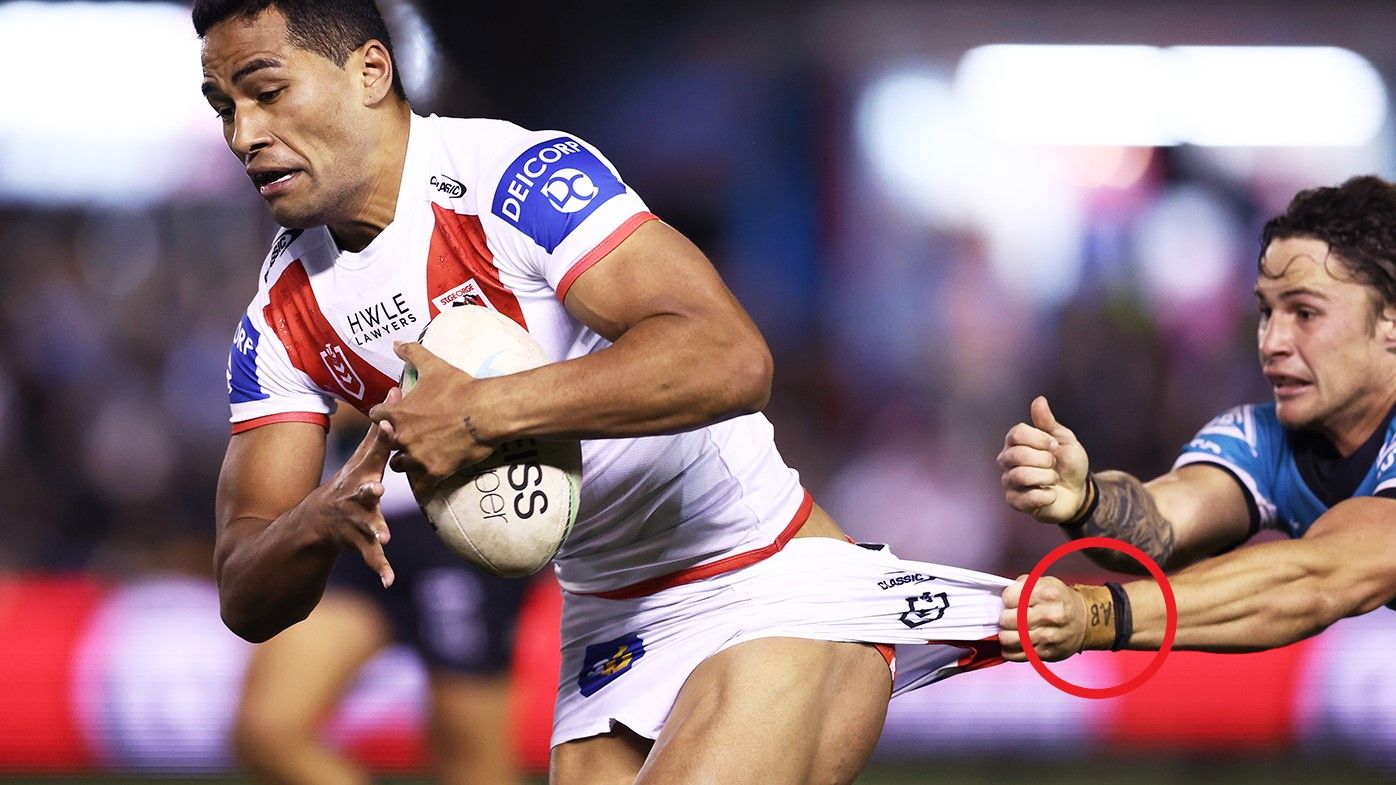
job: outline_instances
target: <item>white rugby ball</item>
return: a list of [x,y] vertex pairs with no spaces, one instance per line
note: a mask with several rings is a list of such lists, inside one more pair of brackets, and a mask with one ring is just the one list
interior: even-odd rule
[[[576,519],[581,478],[581,453],[579,441],[556,441],[527,438],[501,444],[490,458],[466,468],[441,483],[429,499],[417,499],[440,538],[461,556],[495,574],[512,577],[532,574],[547,565],[560,548]],[[537,341],[514,321],[488,307],[465,305],[445,309],[428,324],[419,340],[425,348],[452,365],[477,378],[501,376],[534,368],[551,362]],[[406,396],[417,382],[417,370],[409,363],[404,370],[401,387]]]

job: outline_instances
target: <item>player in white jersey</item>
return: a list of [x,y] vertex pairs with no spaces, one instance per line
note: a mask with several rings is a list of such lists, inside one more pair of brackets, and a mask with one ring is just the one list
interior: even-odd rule
[[[889,645],[904,644],[896,688],[903,691],[996,660],[1001,577],[896,559],[884,548],[856,547],[812,500],[780,457],[761,409],[769,394],[771,360],[762,337],[699,250],[651,214],[597,150],[566,133],[526,131],[506,122],[415,116],[401,94],[387,38],[371,0],[198,0],[193,15],[203,47],[204,94],[223,121],[225,136],[284,230],[259,272],[259,290],[237,331],[228,369],[233,432],[219,485],[217,563],[224,620],[243,637],[261,641],[303,618],[316,603],[339,551],[356,550],[389,587],[394,577],[383,547],[390,536],[378,506],[385,462],[408,474],[419,494],[513,438],[582,438],[584,479],[577,524],[556,560],[564,595],[562,679],[554,722],[553,782],[850,782],[874,747],[892,688]],[[528,329],[555,362],[525,373],[476,381],[410,341],[443,307],[491,307]],[[368,412],[377,423],[345,468],[320,485],[325,419],[337,398]],[[419,383],[406,398],[394,389],[405,359],[419,369]]]

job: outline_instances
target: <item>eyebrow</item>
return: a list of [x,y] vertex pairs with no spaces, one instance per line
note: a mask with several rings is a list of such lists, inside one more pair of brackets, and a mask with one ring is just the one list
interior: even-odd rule
[[[1329,296],[1317,290],[1306,287],[1291,287],[1278,293],[1277,300],[1284,300],[1302,296],[1306,296],[1325,301],[1329,299]],[[1259,299],[1264,300],[1265,296],[1258,287],[1254,292],[1255,296]]]
[[[279,59],[268,57],[260,57],[249,62],[232,74],[231,81],[235,87],[243,79],[259,70],[282,67],[283,63]],[[213,82],[206,81],[201,86],[201,90],[204,95],[219,91]]]

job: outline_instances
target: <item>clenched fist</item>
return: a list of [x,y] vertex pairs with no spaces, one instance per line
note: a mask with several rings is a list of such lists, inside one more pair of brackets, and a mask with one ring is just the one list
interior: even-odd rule
[[1011,428],[1005,438],[1005,446],[996,459],[1002,471],[1001,480],[1007,503],[1014,509],[1028,514],[1045,523],[1059,524],[1069,521],[1082,507],[1086,497],[1089,462],[1086,452],[1071,430],[1056,421],[1044,396],[1038,396],[1031,404],[1031,424],[1019,423]]

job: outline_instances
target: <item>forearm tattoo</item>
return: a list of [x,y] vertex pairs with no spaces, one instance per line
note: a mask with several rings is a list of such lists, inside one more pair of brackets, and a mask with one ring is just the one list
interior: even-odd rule
[[[1118,471],[1107,471],[1094,474],[1100,499],[1093,514],[1079,524],[1064,528],[1071,539],[1094,536],[1115,538],[1136,546],[1165,568],[1174,553],[1175,537],[1172,525],[1162,514],[1142,482],[1130,474]],[[1147,569],[1132,558],[1120,552],[1094,548],[1085,551],[1093,561],[1112,570],[1132,574],[1147,574]]]

